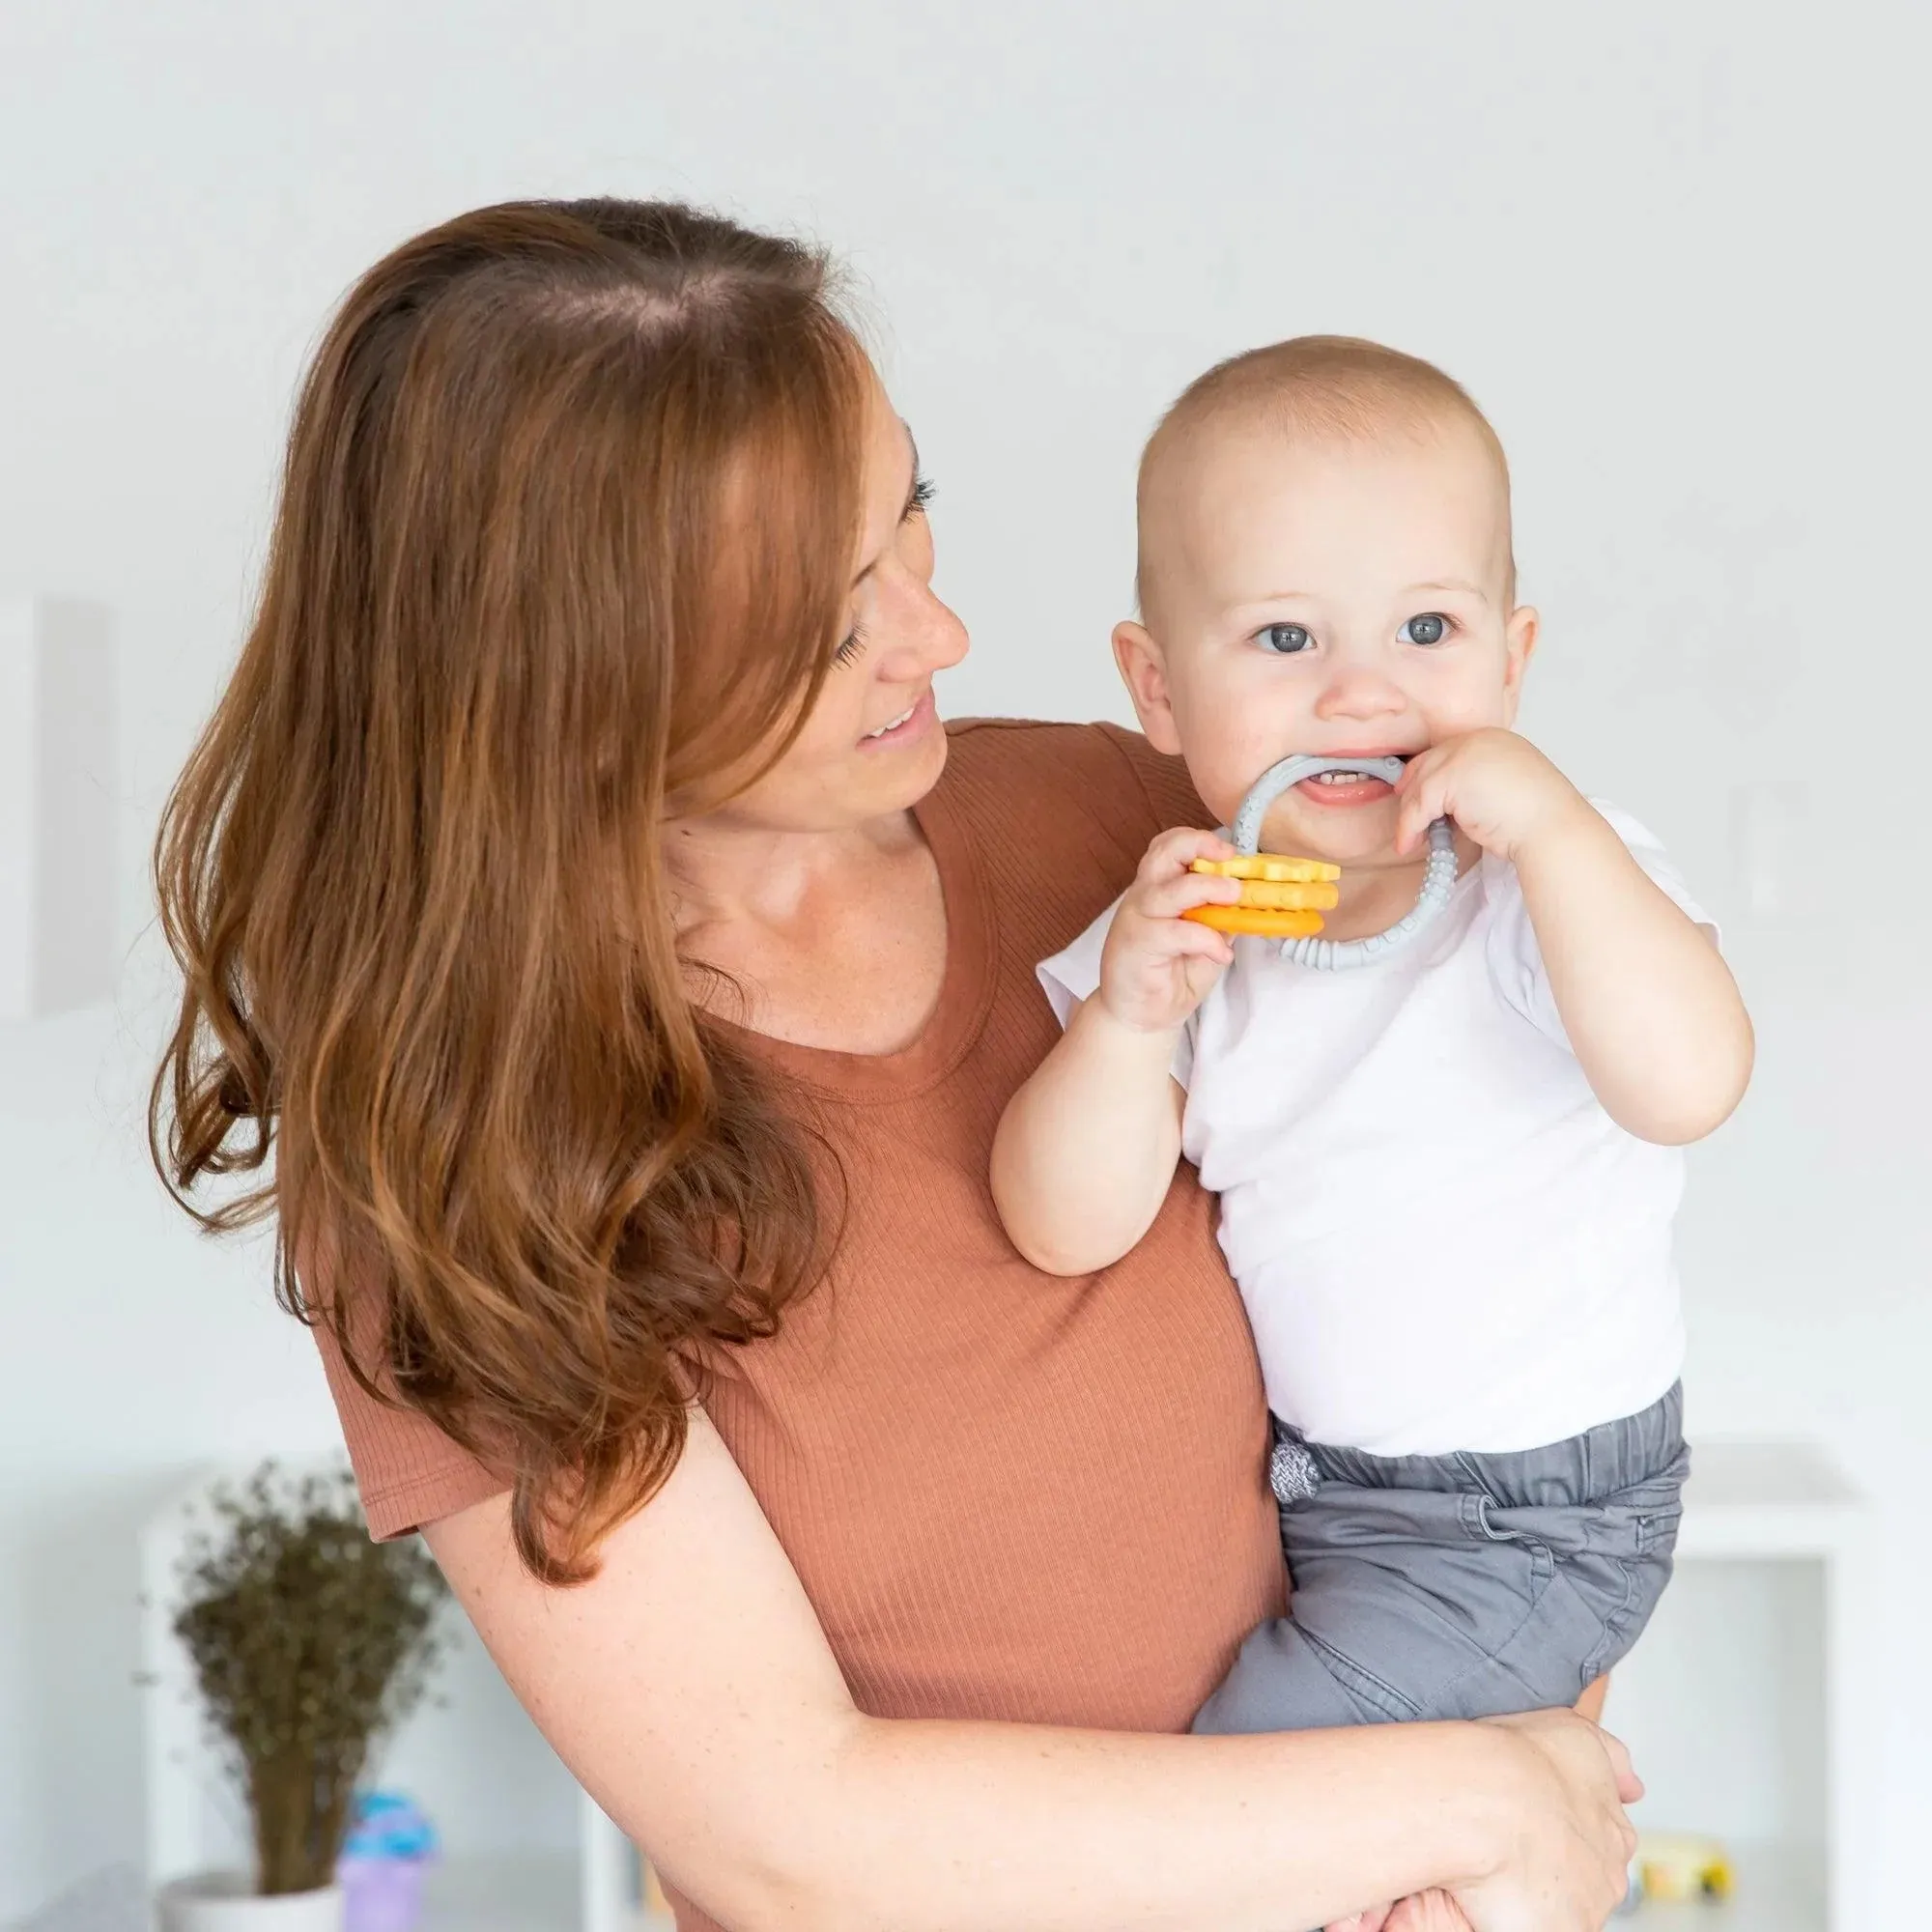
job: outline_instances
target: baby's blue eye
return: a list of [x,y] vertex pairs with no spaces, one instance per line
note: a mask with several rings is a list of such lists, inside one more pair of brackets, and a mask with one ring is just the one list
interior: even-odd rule
[[1265,650],[1278,654],[1295,654],[1311,647],[1313,640],[1309,631],[1297,624],[1283,623],[1268,626],[1257,635],[1256,641]]
[[1442,613],[1420,613],[1406,621],[1398,634],[1400,641],[1425,646],[1440,643],[1450,628],[1448,620]]

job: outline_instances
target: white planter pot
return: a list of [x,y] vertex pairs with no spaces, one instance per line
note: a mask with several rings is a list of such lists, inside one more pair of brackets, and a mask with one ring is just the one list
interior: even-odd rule
[[240,1873],[214,1872],[178,1880],[162,1887],[157,1897],[159,1932],[344,1932],[343,1893],[339,1885],[305,1892],[265,1896],[254,1893],[250,1879]]

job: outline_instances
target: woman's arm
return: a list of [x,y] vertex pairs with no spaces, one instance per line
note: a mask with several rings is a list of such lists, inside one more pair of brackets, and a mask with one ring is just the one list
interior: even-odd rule
[[542,1587],[519,1567],[500,1496],[429,1526],[427,1540],[491,1653],[543,1732],[588,1791],[671,1882],[738,1932],[1127,1932],[1127,1928],[1267,1932],[1328,1921],[1372,1901],[1450,1885],[1483,1932],[1579,1932],[1600,1926],[1619,1895],[1630,1837],[1617,1801],[1615,1748],[1577,1718],[1549,1717],[1514,1725],[1397,1725],[1284,1737],[1168,1738],[983,1723],[876,1720],[856,1710],[800,1583],[720,1437],[696,1410],[686,1450],[665,1489],[605,1543],[598,1578],[571,1591]]

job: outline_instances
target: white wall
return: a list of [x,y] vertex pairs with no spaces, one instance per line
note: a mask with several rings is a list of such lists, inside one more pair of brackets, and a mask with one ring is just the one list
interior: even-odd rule
[[[1745,1115],[1697,1159],[1684,1239],[1701,1430],[1819,1435],[1888,1515],[1887,1574],[1873,1627],[1897,1687],[1890,1727],[1872,1738],[1889,1802],[1889,1896],[1902,1904],[1931,1795],[1932,1695],[1917,1640],[1932,1587],[1928,1542],[1926,1076],[1923,740],[1932,704],[1925,553],[1923,10],[1894,6],[1312,6],[1297,0],[768,4],[340,0],[329,6],[65,4],[0,13],[0,595],[49,590],[107,599],[123,636],[125,932],[147,918],[139,866],[158,800],[230,659],[251,588],[285,410],[304,349],[346,282],[395,239],[469,203],[527,193],[680,193],[822,235],[867,278],[895,389],[935,476],[942,581],[979,642],[950,686],[951,709],[1122,716],[1104,645],[1130,581],[1130,465],[1149,421],[1184,379],[1231,349],[1309,328],[1368,332],[1442,360],[1489,406],[1515,459],[1524,582],[1548,617],[1527,726],[1589,787],[1612,793],[1661,829],[1722,912],[1762,1028],[1761,1076]],[[305,1339],[270,1308],[262,1249],[199,1243],[144,1175],[134,1134],[158,1015],[151,942],[142,943],[116,1008],[0,1031],[0,1918],[136,1842],[130,1528],[149,1499],[201,1457],[327,1442],[332,1422]],[[1728,834],[1733,786],[1807,770],[1818,910],[1779,926],[1741,917]]]

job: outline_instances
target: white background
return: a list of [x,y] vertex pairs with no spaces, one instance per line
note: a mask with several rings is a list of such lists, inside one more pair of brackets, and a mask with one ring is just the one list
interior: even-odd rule
[[[1124,716],[1105,648],[1131,579],[1131,467],[1141,439],[1172,392],[1212,358],[1310,329],[1369,333],[1442,361],[1491,412],[1515,462],[1523,584],[1547,617],[1525,724],[1578,779],[1650,821],[1721,916],[1761,1028],[1760,1074],[1744,1115],[1696,1156],[1684,1232],[1695,1431],[1821,1438],[1883,1515],[1885,1566],[1871,1625],[1894,1701],[1866,1740],[1887,1795],[1884,1894],[1905,1913],[1932,1804],[1928,1364],[1925,784],[1928,665],[1923,10],[1909,6],[1306,6],[1297,0],[932,5],[333,0],[333,4],[14,2],[0,23],[0,590],[103,597],[122,624],[124,980],[117,1006],[0,1031],[0,1919],[138,1844],[131,1532],[151,1501],[202,1458],[328,1443],[333,1422],[306,1337],[270,1307],[263,1249],[202,1243],[161,1198],[137,1146],[141,1093],[163,1017],[142,867],[159,799],[219,687],[245,618],[292,384],[322,320],[355,274],[396,240],[467,205],[522,194],[679,194],[823,237],[856,266],[889,377],[936,479],[940,582],[977,640],[943,695],[950,710]],[[1804,779],[1777,861],[1802,912],[1753,915],[1731,837],[1741,787]],[[551,1832],[481,1779],[460,1831]]]

